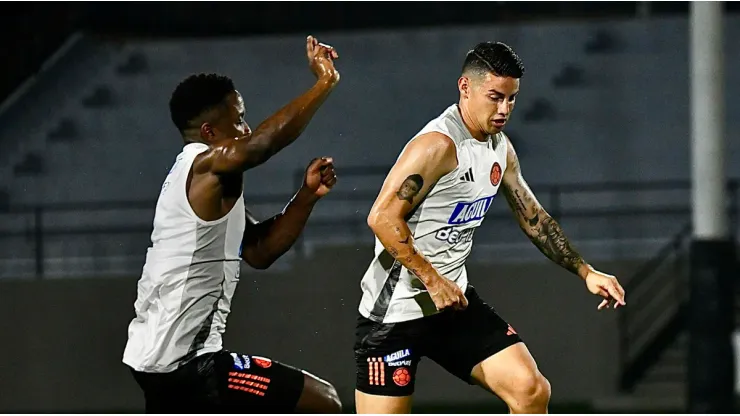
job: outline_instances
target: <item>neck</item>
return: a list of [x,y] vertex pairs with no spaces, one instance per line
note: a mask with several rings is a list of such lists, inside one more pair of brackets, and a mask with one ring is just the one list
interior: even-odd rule
[[470,113],[462,100],[458,103],[458,109],[461,115],[464,124],[467,129],[473,138],[479,141],[486,141],[488,137],[488,134],[478,127],[475,121],[471,116]]
[[193,143],[201,143],[206,144],[199,135],[188,134],[184,134],[183,136],[184,144],[187,145]]

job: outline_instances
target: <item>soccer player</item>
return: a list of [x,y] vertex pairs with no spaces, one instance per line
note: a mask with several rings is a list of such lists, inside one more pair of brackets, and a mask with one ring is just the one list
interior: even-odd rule
[[123,357],[144,393],[147,412],[164,413],[283,413],[288,412],[339,413],[342,407],[332,385],[308,373],[267,358],[227,351],[221,344],[242,261],[257,269],[267,268],[291,247],[301,232],[315,204],[336,182],[332,158],[317,158],[309,164],[301,187],[282,212],[267,221],[257,222],[245,208],[243,197],[243,172],[264,162],[298,137],[340,79],[332,61],[339,57],[334,49],[309,36],[306,45],[309,65],[318,80],[310,89],[266,120],[252,133],[245,120],[245,104],[230,78],[213,74],[191,76],[178,85],[170,100],[171,118],[186,142],[163,184],[155,210],[154,227],[134,306],[136,315],[129,327],[129,337]]
[[496,195],[502,191],[522,230],[545,256],[581,278],[590,292],[605,298],[597,308],[624,305],[624,291],[615,277],[595,270],[574,249],[555,220],[541,206],[523,178],[517,156],[512,143],[502,131],[514,107],[524,69],[522,62],[510,47],[502,43],[485,42],[477,45],[466,56],[458,83],[459,103],[449,107],[408,142],[387,177],[368,217],[368,223],[376,236],[375,255],[361,282],[363,292],[356,329],[356,404],[358,413],[406,413],[410,411],[417,366],[423,356],[428,357],[465,382],[478,385],[502,398],[512,413],[546,413],[550,395],[550,386],[516,331],[480,298],[469,281],[464,262],[471,251],[474,231],[480,226]]

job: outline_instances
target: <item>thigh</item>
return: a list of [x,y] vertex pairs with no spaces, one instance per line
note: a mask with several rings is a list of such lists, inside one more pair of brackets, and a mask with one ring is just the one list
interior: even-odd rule
[[544,378],[538,369],[535,361],[526,346],[522,343],[517,343],[489,357],[474,367],[472,377],[475,383],[498,396],[508,404],[515,401],[518,393],[530,386],[536,386]]
[[465,293],[469,303],[468,308],[462,311],[446,311],[435,316],[435,328],[424,341],[428,349],[426,355],[456,377],[470,384],[474,383],[471,374],[476,365],[490,357],[516,344],[522,343],[521,339],[514,329],[490,306],[480,298],[473,287],[469,286]]
[[197,413],[210,412],[218,406],[218,390],[214,379],[204,374],[203,368],[207,372],[209,368],[213,368],[212,354],[200,357],[170,373],[148,373],[132,371],[135,379],[144,392],[146,413]]
[[216,354],[214,375],[217,379],[219,394],[219,406],[218,411],[222,413],[289,413],[295,410],[304,388],[305,380],[305,374],[300,370],[265,357],[223,351]]
[[301,371],[304,375],[304,387],[295,408],[295,413],[308,413],[312,414],[327,413],[342,413],[342,406],[335,389],[330,383],[320,378],[305,371]]
[[355,405],[357,414],[406,414],[411,413],[412,396],[389,396],[373,395],[357,390],[355,392]]
[[416,370],[422,354],[418,341],[423,330],[424,323],[419,320],[395,324],[385,324],[373,322],[359,315],[356,330],[356,339],[354,348],[356,368],[357,412],[362,413],[387,413],[396,408],[410,405],[410,398],[414,390]]

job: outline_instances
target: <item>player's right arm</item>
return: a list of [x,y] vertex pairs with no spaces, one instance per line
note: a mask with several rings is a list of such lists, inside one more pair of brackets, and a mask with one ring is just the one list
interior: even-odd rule
[[467,300],[458,286],[453,282],[440,275],[428,260],[415,248],[412,234],[406,220],[411,211],[423,200],[433,185],[442,177],[456,168],[457,160],[455,145],[450,138],[440,133],[432,132],[420,136],[410,142],[388,175],[368,217],[368,224],[388,253],[418,278],[425,286],[438,309],[443,309],[448,307],[463,308],[467,306]]
[[337,52],[330,46],[319,43],[314,37],[307,37],[307,54],[310,68],[317,78],[317,82],[306,92],[298,97],[260,124],[251,135],[237,140],[230,140],[221,145],[213,146],[210,154],[206,156],[210,161],[210,172],[217,174],[240,173],[263,163],[275,154],[296,140],[306,127],[319,108],[327,98],[340,79],[339,73],[334,66],[333,60],[338,58]]

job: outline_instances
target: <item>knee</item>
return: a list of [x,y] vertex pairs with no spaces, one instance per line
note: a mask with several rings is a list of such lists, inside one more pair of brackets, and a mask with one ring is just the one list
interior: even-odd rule
[[335,387],[331,384],[327,383],[323,394],[324,398],[324,413],[335,414],[342,413],[342,404]]
[[536,372],[519,377],[515,381],[513,403],[509,404],[513,409],[522,411],[526,413],[533,413],[537,411],[543,411],[547,409],[551,394],[551,387],[549,382],[540,372]]

